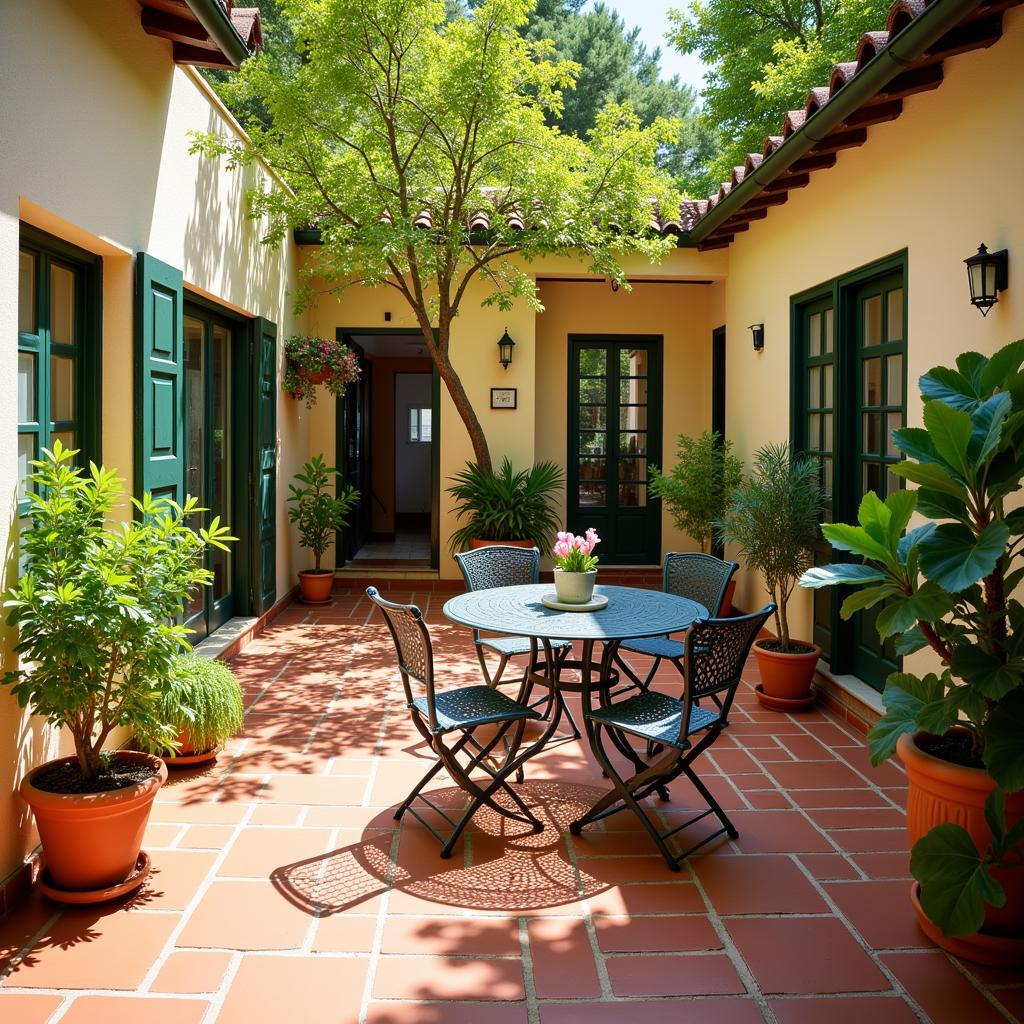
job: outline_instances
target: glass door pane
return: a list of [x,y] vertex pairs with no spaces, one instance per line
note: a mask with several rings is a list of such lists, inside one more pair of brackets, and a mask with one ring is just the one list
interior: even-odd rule
[[[212,484],[208,504],[210,517],[219,516],[222,522],[231,525],[231,456],[230,433],[231,332],[225,326],[214,323],[212,334],[212,416],[209,440]],[[211,596],[216,607],[231,595],[231,553],[214,548],[211,553],[211,568],[214,574]],[[230,610],[219,608],[226,619]]]
[[[204,439],[205,404],[205,378],[204,371],[206,343],[206,324],[196,317],[186,316],[184,320],[185,358],[186,436],[185,493],[198,499],[205,506],[207,497],[205,482],[206,466]],[[197,588],[186,605],[184,621],[201,636],[205,634],[205,588]]]

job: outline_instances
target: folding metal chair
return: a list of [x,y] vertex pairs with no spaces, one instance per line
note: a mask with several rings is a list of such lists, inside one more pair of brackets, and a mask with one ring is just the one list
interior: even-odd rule
[[[723,833],[736,838],[737,830],[694,770],[693,761],[713,744],[725,727],[746,659],[757,635],[776,607],[772,603],[758,612],[738,618],[699,620],[685,633],[684,684],[680,700],[651,689],[585,713],[585,723],[592,750],[614,787],[583,816],[570,824],[570,831],[577,835],[587,826],[627,807],[636,814],[672,870],[678,871],[684,858]],[[688,778],[709,807],[668,832],[661,831],[639,802],[654,792],[667,799],[666,786],[681,775]],[[722,827],[677,855],[670,851],[666,840],[710,814],[716,815]],[[634,736],[659,747],[660,753],[646,763],[632,747],[627,736]],[[615,767],[604,744],[606,740],[636,768],[628,778]],[[704,697],[716,697],[714,708],[698,706],[695,701]]]
[[[385,601],[374,587],[368,587],[365,593],[380,608],[394,641],[400,674],[414,725],[438,758],[393,815],[399,821],[408,810],[442,843],[441,858],[447,858],[473,815],[483,804],[507,818],[532,826],[537,833],[544,827],[506,781],[544,744],[542,739],[525,750],[520,750],[526,723],[542,716],[526,705],[531,683],[524,678],[518,701],[489,685],[468,686],[439,692],[435,690],[433,655],[429,632],[417,607]],[[442,808],[422,794],[422,789],[444,768],[455,783],[472,798],[459,819],[454,821]],[[453,827],[447,839],[411,805],[418,798]],[[499,804],[495,798],[499,791],[509,798],[517,810]],[[484,726],[494,727],[482,741],[475,736],[475,731]],[[504,744],[505,758],[495,766],[495,749]],[[488,782],[474,780],[470,775],[478,769],[488,775]],[[423,695],[414,696],[411,680],[423,685]],[[457,734],[458,738],[452,743],[447,738]]]
[[[665,592],[694,600],[708,609],[709,616],[717,617],[729,582],[739,567],[737,562],[727,562],[709,554],[668,552],[664,557],[663,574],[663,588]],[[685,650],[684,642],[666,636],[628,640],[623,642],[614,656],[614,662],[638,689],[644,691],[648,690],[662,661],[670,661],[681,675],[684,671],[683,661]],[[621,655],[622,651],[647,655],[655,659],[643,681]]]

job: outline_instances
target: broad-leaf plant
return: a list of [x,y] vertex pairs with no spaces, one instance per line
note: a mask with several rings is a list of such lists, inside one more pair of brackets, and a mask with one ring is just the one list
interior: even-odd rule
[[986,904],[1003,907],[1007,895],[990,869],[1024,865],[1024,820],[1007,829],[1004,812],[1006,796],[1024,788],[1024,605],[1012,596],[1024,578],[1024,509],[1016,507],[1024,469],[1024,343],[1021,339],[988,358],[972,351],[958,356],[955,367],[935,367],[920,379],[924,426],[895,430],[892,440],[905,459],[891,469],[918,489],[894,491],[883,502],[872,491],[861,501],[857,525],[826,524],[821,528],[833,547],[859,559],[807,570],[800,582],[810,588],[846,584],[856,587],[841,606],[843,618],[882,604],[876,620],[880,639],[894,637],[897,653],[907,655],[927,647],[939,655],[940,669],[922,676],[900,671],[889,676],[884,693],[885,714],[869,735],[870,753],[876,765],[892,755],[901,734],[920,731],[943,736],[956,726],[968,735],[974,762],[985,767],[997,784],[984,809],[994,839],[986,850],[979,851],[960,825],[940,824],[914,845],[910,869],[921,884],[921,903],[927,915],[949,935],[972,934],[982,927]]
[[348,516],[359,500],[360,492],[349,484],[334,492],[333,479],[339,475],[339,469],[327,465],[322,453],[314,456],[295,477],[299,484],[290,484],[290,495],[287,500],[292,506],[288,511],[290,521],[298,525],[300,546],[313,551],[316,572],[320,572],[323,555],[333,542],[337,531],[348,525]]
[[165,718],[162,701],[175,687],[174,659],[187,647],[188,629],[179,622],[186,601],[198,588],[212,584],[213,575],[203,562],[208,546],[224,549],[234,538],[215,516],[206,527],[192,528],[188,522],[205,512],[191,496],[182,504],[149,494],[132,501],[137,517],[120,522],[114,512],[123,504],[122,482],[113,470],[90,463],[88,473],[72,464],[76,453],[55,440],[51,451],[44,448],[28,481],[29,525],[21,532],[20,545],[25,561],[17,584],[3,595],[9,623],[19,631],[16,649],[21,667],[2,677],[22,707],[28,706],[51,725],[70,730],[82,779],[91,780],[102,772],[104,746],[117,728],[129,729],[145,748],[169,746],[178,732]]

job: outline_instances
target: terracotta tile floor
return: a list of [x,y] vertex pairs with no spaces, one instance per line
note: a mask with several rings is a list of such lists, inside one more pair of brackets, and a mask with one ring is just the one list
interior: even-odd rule
[[[439,860],[435,841],[412,820],[397,829],[391,812],[428,763],[400,698],[390,639],[360,592],[352,590],[321,610],[292,606],[234,664],[248,696],[247,727],[210,771],[176,776],[160,794],[147,840],[156,869],[143,891],[129,903],[66,911],[33,897],[0,923],[0,1020],[5,1024],[147,1021],[216,1022],[291,1020],[305,1024],[652,1024],[656,1022],[813,1024],[1014,1021],[1024,1012],[1024,975],[974,968],[933,949],[918,929],[910,905],[900,768],[868,766],[863,738],[822,710],[790,717],[762,711],[754,699],[752,666],[728,732],[703,759],[703,776],[736,822],[741,838],[711,843],[677,875],[668,871],[635,820],[620,813],[578,838],[568,836],[566,824],[607,785],[581,743],[557,742],[528,764],[522,793],[548,824],[538,836],[481,813],[450,861]],[[466,631],[443,624],[443,594],[390,590],[393,599],[419,601],[433,627],[440,681],[477,682],[479,673]],[[689,784],[677,781],[659,812],[670,822],[699,805]],[[446,802],[460,803],[460,794],[441,777],[433,788]],[[676,685],[670,668],[658,685]]]

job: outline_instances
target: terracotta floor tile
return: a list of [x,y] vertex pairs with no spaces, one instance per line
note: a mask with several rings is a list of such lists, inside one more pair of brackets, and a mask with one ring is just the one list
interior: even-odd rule
[[792,754],[800,761],[818,761],[835,759],[836,756],[829,747],[814,735],[803,734],[782,736],[778,739],[781,747]]
[[167,850],[153,853],[151,873],[140,891],[140,898],[148,909],[184,910],[194,898],[196,893],[212,869],[216,856],[214,852]]
[[865,787],[848,789],[794,790],[790,792],[790,796],[799,807],[808,809],[825,808],[882,808],[891,806],[882,795]]
[[918,952],[883,954],[880,958],[930,1018],[933,1024],[962,1024],[969,1021],[973,1024],[1005,1024],[1005,1019],[970,983],[939,949]]
[[863,991],[883,991],[890,988],[888,981],[842,924],[836,919],[811,918],[739,919],[727,920],[726,927],[762,990],[768,994],[839,993]]
[[227,825],[190,825],[184,830],[184,834],[177,847],[183,849],[193,849],[222,850],[234,836],[235,827]]
[[170,822],[186,824],[237,824],[241,822],[249,809],[242,803],[222,802],[215,803],[207,802],[164,803],[159,802],[153,805],[151,820],[158,822]]
[[792,805],[786,794],[774,789],[754,790],[744,794],[750,806],[756,810],[784,810],[791,809]]
[[521,951],[517,922],[513,919],[477,919],[461,917],[440,917],[436,918],[407,916],[388,920],[385,925],[380,952],[461,956],[488,956],[519,955]]
[[797,810],[783,811],[738,811],[728,814],[740,834],[736,844],[740,850],[746,853],[795,853],[834,852],[834,846]]
[[816,880],[860,879],[860,877],[854,865],[843,855],[837,854],[802,854],[797,858],[800,862]]
[[840,808],[828,810],[810,810],[807,815],[819,826],[826,829],[842,830],[851,829],[906,828],[906,814],[901,810],[894,808]]
[[205,947],[242,950],[273,950],[298,948],[303,942],[311,924],[311,915],[292,903],[276,890],[269,881],[253,882],[214,881],[209,888],[185,925],[177,944],[186,947]]
[[61,1020],[73,1024],[137,1024],[141,1021],[151,1024],[201,1024],[209,1005],[205,1000],[186,1000],[155,997],[120,997],[87,995],[78,997]]
[[633,919],[601,916],[594,919],[599,948],[606,953],[670,952],[721,949],[722,943],[707,916],[670,916],[642,917]]
[[217,874],[228,877],[245,877],[260,878],[269,877],[274,870],[295,862],[317,857],[327,851],[331,833],[328,829],[259,827],[245,829],[238,835],[220,866]]
[[909,865],[909,853],[896,853],[858,854],[851,857],[855,864],[871,879],[904,879],[909,882],[911,875]]
[[297,825],[304,811],[301,806],[289,805],[259,804],[254,809],[248,821],[249,825],[275,825],[286,826]]
[[918,1018],[909,1005],[901,998],[895,994],[889,997],[838,998],[769,1000],[769,1004],[776,1017],[777,1024],[864,1024],[916,1024]]
[[343,913],[330,915],[318,920],[311,948],[316,953],[322,952],[343,953],[363,953],[368,954],[372,952],[377,930],[377,918],[373,916],[365,916]]
[[608,960],[606,965],[613,992],[617,996],[665,996],[742,994],[747,990],[727,955],[714,955],[694,956],[636,957],[632,956],[616,957]]
[[1016,1017],[1020,1020],[1024,1018],[1024,988],[1016,988],[1012,989],[996,989],[993,993],[1000,1004]]
[[909,856],[909,843],[906,829],[902,827],[896,828],[878,828],[829,830],[829,834],[833,841],[848,853],[881,853],[904,852]]
[[750,914],[811,914],[828,912],[828,906],[790,857],[769,855],[750,858],[743,856],[712,856],[693,859],[692,866],[717,913],[721,915]]
[[834,760],[813,762],[803,761],[793,764],[778,763],[771,766],[771,773],[780,787],[788,790],[807,789],[857,788],[865,786],[865,782],[851,767]]
[[345,777],[286,775],[272,775],[260,795],[261,800],[287,804],[297,804],[360,805],[367,785],[366,779]]
[[382,956],[378,962],[374,979],[373,996],[378,999],[467,1000],[522,1000],[525,994],[521,961],[514,959],[486,959],[435,957],[396,957]]
[[54,995],[15,993],[0,990],[0,1020],[9,1021],[13,1024],[44,1024],[63,1001],[63,997]]
[[166,913],[156,914],[105,907],[98,909],[66,910],[54,923],[8,977],[6,983],[15,987],[76,989],[87,988],[130,990],[138,987],[179,921],[179,915]]
[[183,951],[171,954],[165,962],[153,984],[151,990],[158,993],[206,993],[218,991],[231,960],[231,955],[227,953]]
[[164,848],[171,846],[184,829],[179,825],[151,822],[147,826],[143,840],[143,849],[150,850]]
[[824,888],[841,912],[857,930],[868,945],[876,949],[914,947],[929,947],[933,945],[919,928],[916,915],[908,898],[909,882],[899,881],[874,881],[826,884]]
[[365,958],[327,958],[258,956],[244,958],[237,971],[216,1024],[252,1024],[256,1022],[295,1021],[304,1024],[357,1024],[364,988],[368,962]]
[[588,897],[588,903],[592,914],[629,915],[705,913],[705,905],[697,887],[688,881],[676,883],[628,884],[616,886]]
[[492,1002],[484,1005],[449,1003],[392,1002],[371,1003],[365,1024],[527,1024],[528,1012],[525,1004],[496,1004]]
[[587,998],[599,996],[601,991],[589,936],[582,921],[567,919],[549,920],[532,920],[527,924],[536,993],[541,998]]
[[665,881],[671,879],[675,873],[671,872],[663,858],[657,854],[637,856],[600,859],[594,858],[580,858],[577,863],[585,885],[590,881],[612,885],[634,882]]
[[763,1019],[757,1005],[750,999],[713,998],[675,1002],[670,999],[605,1002],[554,1003],[541,1005],[540,1024],[626,1024],[665,1024],[678,1022],[688,1024],[761,1024]]

